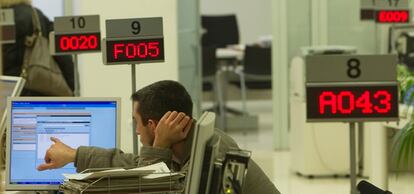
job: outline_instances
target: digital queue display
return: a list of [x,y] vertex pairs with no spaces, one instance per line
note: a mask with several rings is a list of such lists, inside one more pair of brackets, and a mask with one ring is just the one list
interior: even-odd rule
[[100,25],[100,15],[82,15],[80,16],[69,16],[55,17],[54,26],[54,30],[49,35],[49,39],[50,41],[49,46],[52,55],[63,55],[74,54],[74,55],[86,53],[100,52],[102,47]]
[[307,122],[354,122],[377,121],[395,121],[399,120],[398,103],[399,99],[398,94],[397,73],[396,69],[397,65],[397,57],[395,54],[375,55],[343,55],[314,55],[306,57],[306,108]]
[[137,18],[115,19],[106,20],[106,37],[102,39],[103,60],[104,64],[108,65],[131,64],[139,64],[148,63],[165,62],[165,52],[163,28],[163,21],[162,17],[151,17],[149,18]]
[[100,51],[101,49],[101,43],[100,39],[101,39],[100,33],[84,33],[82,34],[55,34],[55,51],[59,53],[66,53],[66,52],[70,53],[74,52],[91,51]]
[[164,61],[165,57],[164,52],[164,38],[151,38],[147,39],[136,39],[114,40],[106,40],[106,61],[109,63],[120,63],[137,62],[144,61],[149,62]]
[[14,10],[10,8],[6,8],[8,9],[0,9],[0,29],[1,33],[0,40],[0,44],[10,44],[15,43],[16,37],[16,29],[14,15]]
[[344,119],[342,118],[359,120],[360,118],[372,120],[388,120],[386,119],[395,120],[398,116],[398,86],[396,85],[359,86],[324,86],[308,87],[306,88],[307,96],[306,95],[307,103],[307,116],[308,120],[318,119]]
[[379,23],[409,23],[410,21],[410,11],[408,10],[377,10],[376,13],[376,22]]

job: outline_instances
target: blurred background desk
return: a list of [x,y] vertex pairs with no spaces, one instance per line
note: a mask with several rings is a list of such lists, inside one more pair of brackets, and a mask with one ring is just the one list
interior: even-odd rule
[[[219,118],[217,120],[219,126],[226,130],[235,129],[239,130],[250,129],[258,130],[258,117],[255,115],[249,115],[247,108],[247,89],[266,89],[271,90],[271,50],[268,37],[264,41],[267,47],[261,48],[258,43],[247,45],[240,43],[239,30],[236,15],[231,14],[225,15],[206,15],[202,16],[202,26],[203,30],[202,41],[203,91],[212,91],[214,98],[213,107],[209,109],[216,112]],[[229,85],[235,86],[240,90],[240,96],[241,108],[236,109],[232,108],[227,105],[228,98],[227,97]]]

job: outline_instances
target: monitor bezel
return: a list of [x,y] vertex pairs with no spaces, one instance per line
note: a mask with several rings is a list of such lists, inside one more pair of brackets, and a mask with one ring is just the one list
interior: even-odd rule
[[201,116],[196,125],[193,137],[191,152],[189,163],[188,172],[185,182],[185,194],[191,194],[199,192],[199,184],[201,177],[201,172],[203,165],[205,149],[208,141],[213,137],[215,128],[215,113],[211,112],[204,112]]
[[[120,126],[121,120],[120,116],[121,112],[121,98],[117,97],[13,97],[8,99],[7,106],[8,116],[11,111],[12,105],[11,107],[12,102],[29,101],[38,102],[45,101],[55,101],[53,102],[59,101],[78,102],[101,101],[103,102],[108,101],[115,101],[117,105],[116,110],[116,120],[117,118],[116,127],[116,148],[120,148]],[[52,185],[26,184],[24,185],[10,184],[10,155],[11,149],[10,142],[11,130],[7,130],[6,147],[6,166],[5,164],[6,169],[5,185],[5,190],[8,191],[22,190],[23,191],[37,191],[58,190],[60,185]],[[11,118],[9,115],[7,118],[7,126],[11,129]]]
[[[10,96],[11,97],[18,97],[23,89],[25,83],[25,79],[21,78],[23,77],[9,76],[0,76],[0,81],[12,81],[16,82],[16,84],[13,91]],[[3,115],[0,115],[1,116],[0,125],[0,136],[1,138],[4,134],[6,127],[6,121],[7,109],[7,105]],[[1,143],[1,139],[0,141]],[[1,144],[0,146],[2,146]]]

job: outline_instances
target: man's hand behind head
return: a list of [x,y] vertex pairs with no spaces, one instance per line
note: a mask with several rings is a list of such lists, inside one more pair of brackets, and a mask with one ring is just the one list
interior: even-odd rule
[[173,145],[185,139],[191,129],[192,121],[190,117],[185,115],[185,113],[173,111],[174,112],[168,111],[159,121],[155,131],[155,138],[153,146],[161,148],[169,148]]
[[70,147],[63,143],[58,139],[54,137],[51,137],[51,141],[53,141],[54,142],[46,152],[45,158],[45,163],[38,166],[37,170],[41,171],[49,169],[53,169],[60,168],[71,162],[74,162],[76,155],[76,150]]

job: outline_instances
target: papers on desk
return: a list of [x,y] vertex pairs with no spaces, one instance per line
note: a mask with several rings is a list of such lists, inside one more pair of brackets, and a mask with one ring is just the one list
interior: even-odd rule
[[143,167],[128,169],[114,169],[88,173],[70,174],[64,174],[66,181],[60,186],[60,190],[64,191],[64,193],[97,193],[113,191],[114,193],[121,192],[141,193],[163,191],[168,193],[170,191],[183,191],[184,187],[183,181],[185,176],[183,173],[177,172],[171,172],[165,163],[162,162]]
[[[123,168],[107,170],[88,173],[65,174],[62,175],[66,178],[65,179],[77,180],[81,180],[94,179],[104,177],[121,177],[142,176],[143,178],[152,179],[157,178],[165,176],[168,176],[170,171],[166,164],[164,162],[160,162],[155,164],[143,167],[134,168],[130,169],[125,169]],[[163,174],[157,174],[159,173],[165,173]],[[156,173],[154,174],[151,173]]]

